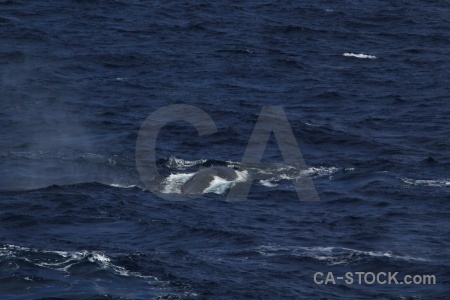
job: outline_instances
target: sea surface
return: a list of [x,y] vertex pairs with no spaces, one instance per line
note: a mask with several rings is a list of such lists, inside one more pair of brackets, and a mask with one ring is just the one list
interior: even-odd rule
[[[273,1],[180,1],[102,0],[54,1],[0,0],[0,299],[450,299],[450,4],[449,0]],[[136,140],[146,118],[159,109],[174,104],[192,105],[206,112],[216,124],[218,133],[200,136],[189,122],[169,120],[159,133],[156,150],[156,161],[161,178],[156,193],[145,185],[136,168]],[[259,167],[246,166],[241,162],[261,111],[268,106],[282,106],[307,167],[303,168],[284,162],[277,139],[271,135]],[[239,183],[217,180],[197,199],[179,201],[180,186],[199,169],[213,166],[232,167],[240,172],[240,180],[254,183],[246,201],[228,201],[227,191]],[[348,284],[342,281],[315,284],[315,272],[343,277],[346,272],[397,272],[399,282],[406,275],[435,275],[436,284]],[[304,178],[310,178],[321,201],[300,201],[293,185]]]

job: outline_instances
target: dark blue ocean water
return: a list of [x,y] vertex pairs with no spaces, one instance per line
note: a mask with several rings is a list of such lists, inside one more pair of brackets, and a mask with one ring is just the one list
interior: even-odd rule
[[[450,2],[445,0],[427,1],[170,1],[117,0],[39,1],[0,0],[0,299],[444,299],[450,299],[449,189],[450,185],[450,82]],[[248,181],[258,172],[265,178],[254,180],[247,201],[227,202],[227,183],[218,184],[198,199],[188,201],[164,200],[145,188],[136,170],[135,151],[137,135],[144,120],[156,110],[170,104],[190,104],[207,112],[217,124],[218,133],[199,138],[195,128],[186,122],[171,122],[161,130],[157,144],[158,169],[163,176],[159,192],[178,196],[180,185],[200,167],[231,166],[244,172]],[[261,169],[247,169],[240,164],[262,106],[283,106],[308,168],[300,171],[284,163],[275,138],[271,137],[262,161],[271,164]],[[314,284],[313,276],[317,271],[342,276],[347,272],[399,272],[399,276],[435,274],[437,285],[365,284]],[[321,201],[300,202],[292,184],[304,175],[311,177]]]

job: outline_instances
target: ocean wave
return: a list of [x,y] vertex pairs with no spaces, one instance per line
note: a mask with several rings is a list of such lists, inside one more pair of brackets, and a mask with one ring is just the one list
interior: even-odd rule
[[171,156],[168,160],[166,164],[166,166],[170,168],[174,168],[180,170],[184,170],[191,167],[203,164],[204,163],[208,161],[205,159],[196,160],[192,161],[179,158],[175,157],[176,156]]
[[[134,272],[127,269],[112,262],[112,258],[99,251],[90,251],[86,250],[76,251],[62,251],[38,249],[7,244],[0,247],[0,258],[3,260],[25,261],[33,265],[67,273],[71,273],[72,268],[83,263],[91,263],[94,270],[102,269],[111,271],[120,276],[145,278],[160,281],[157,277],[142,274],[138,272]],[[15,264],[17,269],[20,268],[18,264]]]
[[342,170],[349,171],[354,169],[343,169],[336,167],[310,167],[306,169],[300,170],[295,168],[291,166],[280,166],[272,171],[262,170],[259,171],[260,175],[263,174],[265,178],[258,180],[260,184],[267,187],[274,187],[278,186],[281,181],[286,180],[299,180],[308,176],[312,177],[312,178],[316,177],[327,176],[331,179],[333,174],[337,173]]
[[353,57],[363,59],[376,59],[377,57],[372,55],[362,54],[363,53],[358,54],[352,53],[343,53],[343,56],[348,57]]
[[320,262],[324,263],[329,266],[338,265],[345,265],[363,263],[379,258],[391,261],[399,260],[400,261],[405,261],[428,262],[428,259],[406,255],[395,254],[390,251],[364,251],[355,249],[340,247],[307,247],[289,246],[267,245],[263,245],[259,247],[258,251],[261,255],[266,256],[287,255],[301,257],[311,258]]
[[134,188],[141,188],[137,185],[132,184],[130,185],[118,183],[111,183],[113,184],[109,184],[109,186],[117,188],[129,189]]
[[450,178],[448,179],[434,179],[428,180],[418,179],[404,178],[400,178],[402,181],[408,185],[420,186],[439,187],[450,187]]

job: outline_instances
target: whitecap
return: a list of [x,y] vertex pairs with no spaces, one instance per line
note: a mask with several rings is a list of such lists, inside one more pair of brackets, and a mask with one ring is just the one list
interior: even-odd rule
[[203,192],[204,193],[210,193],[223,194],[231,186],[232,182],[233,181],[228,181],[218,176],[214,176],[213,179],[210,184]]
[[208,160],[204,159],[196,160],[192,161],[186,160],[180,158],[174,157],[176,156],[171,156],[168,160],[167,164],[165,165],[170,168],[174,168],[180,170],[184,170],[187,168],[202,164],[206,162]]
[[371,55],[364,54],[362,53],[358,54],[352,53],[343,53],[343,56],[348,57],[353,57],[363,59],[375,59],[378,57]]
[[288,255],[311,258],[322,262],[329,266],[336,265],[342,265],[353,264],[361,262],[364,262],[373,258],[385,258],[391,260],[426,262],[430,260],[424,259],[426,258],[415,257],[408,255],[397,255],[390,251],[364,251],[355,249],[340,247],[312,247],[290,246],[266,245],[261,245],[258,250],[261,255],[265,256]]
[[245,171],[237,171],[236,169],[237,178],[234,180],[230,181],[217,176],[214,176],[214,178],[211,182],[209,186],[204,190],[204,193],[209,193],[224,194],[230,187],[238,182],[243,182],[247,180],[248,176],[248,172],[244,170]]
[[[44,268],[50,269],[63,272],[70,273],[70,267],[86,260],[97,265],[100,269],[107,269],[111,270],[117,274],[122,276],[131,277],[147,278],[159,281],[157,277],[142,274],[138,272],[134,272],[129,270],[124,267],[112,263],[112,259],[102,252],[100,251],[87,251],[89,250],[73,251],[41,250],[33,248],[23,247],[8,244],[0,247],[0,258],[4,257],[8,259],[12,258],[22,260]],[[43,257],[39,256],[30,256],[29,253],[39,253],[48,254],[52,255]]]
[[448,179],[441,179],[427,180],[423,180],[407,178],[400,178],[403,182],[409,185],[413,185],[417,186],[418,185],[422,186],[439,187],[449,187],[450,185],[450,178]]
[[263,186],[270,187],[275,187],[279,185],[269,180],[260,180],[260,182]]
[[181,194],[181,188],[183,184],[193,176],[196,174],[194,173],[179,173],[177,174],[171,174],[167,177],[164,180],[162,184],[163,187],[161,191],[162,193],[173,194]]
[[132,188],[134,188],[138,186],[136,185],[124,185],[122,184],[114,183],[109,185],[112,187],[121,188],[127,189]]
[[319,176],[330,175],[339,171],[340,170],[336,167],[311,167],[306,170],[302,170],[301,173],[302,175]]
[[[308,176],[313,177],[329,176],[330,179],[332,179],[332,175],[340,171],[341,169],[336,167],[310,167],[306,169],[301,170],[296,168],[292,166],[280,165],[271,170],[258,170],[257,172],[261,177],[259,183],[264,186],[269,187],[275,187],[279,185],[280,181],[285,180],[300,180]],[[352,170],[350,169],[342,169],[344,170]]]
[[[204,193],[210,193],[223,194],[233,185],[238,182],[242,182],[247,180],[248,176],[248,172],[244,170],[245,171],[237,171],[236,169],[237,178],[230,181],[217,176],[216,175],[207,188],[205,188]],[[185,173],[171,174],[163,180],[161,192],[168,194],[182,194],[181,188],[190,178],[196,174],[195,172],[193,173]]]

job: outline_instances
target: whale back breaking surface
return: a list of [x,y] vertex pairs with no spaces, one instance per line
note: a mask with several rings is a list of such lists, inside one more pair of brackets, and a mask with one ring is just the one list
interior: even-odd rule
[[182,186],[181,190],[183,194],[202,194],[205,190],[205,189],[209,187],[211,183],[214,179],[214,177],[219,177],[224,179],[230,181],[237,179],[237,174],[235,170],[231,168],[225,167],[212,167],[210,168],[201,170],[193,176]]

